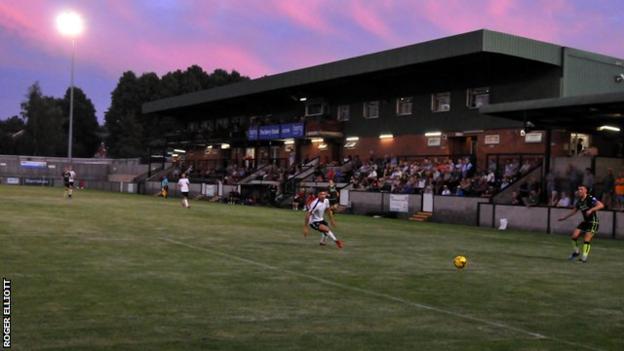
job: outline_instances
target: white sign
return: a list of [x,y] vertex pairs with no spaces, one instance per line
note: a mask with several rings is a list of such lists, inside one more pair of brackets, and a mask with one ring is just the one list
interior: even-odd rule
[[348,207],[350,206],[349,201],[349,190],[347,189],[342,189],[340,190],[340,194],[339,201],[340,205]]
[[542,141],[542,133],[540,132],[530,132],[532,133],[527,133],[525,136],[525,142],[528,143],[541,143]]
[[391,213],[392,212],[402,212],[407,213],[408,211],[408,200],[409,196],[407,195],[397,195],[391,194],[389,204]]
[[9,177],[7,178],[6,179],[6,184],[15,185],[19,185],[19,178],[13,177]]
[[214,184],[202,184],[204,185],[204,189],[203,194],[205,196],[211,197],[215,196],[216,190],[216,185]]
[[432,193],[424,193],[423,196],[423,209],[421,209],[425,212],[433,212],[433,204],[434,198]]
[[441,137],[429,137],[427,140],[427,145],[430,146],[440,146],[441,144]]
[[493,135],[485,135],[485,138],[484,143],[487,144],[499,144],[500,142],[500,136],[499,134],[495,134]]

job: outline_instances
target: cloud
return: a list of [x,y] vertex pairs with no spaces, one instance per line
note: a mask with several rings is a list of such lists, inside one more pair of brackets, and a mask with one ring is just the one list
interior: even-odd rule
[[277,12],[297,26],[305,28],[311,31],[325,35],[337,34],[339,32],[337,28],[333,26],[330,22],[326,20],[327,15],[331,13],[332,5],[330,1],[316,0],[292,0],[288,1],[280,0],[274,0],[269,2],[272,8]]
[[352,1],[349,7],[350,11],[351,19],[363,29],[388,43],[395,43],[399,41],[397,37],[386,23],[382,20],[381,15],[385,18],[394,19],[391,13],[387,13],[389,3],[380,3],[376,6],[374,2],[371,4],[364,4],[360,1]]

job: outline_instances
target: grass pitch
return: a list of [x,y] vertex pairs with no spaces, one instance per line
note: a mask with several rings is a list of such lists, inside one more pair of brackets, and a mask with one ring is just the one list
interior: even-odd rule
[[[336,234],[345,241],[345,250],[319,246],[317,233],[302,238],[303,212],[255,207],[233,206],[192,201],[192,209],[182,209],[177,199],[78,190],[73,201],[62,198],[62,189],[0,186],[0,275],[12,280],[12,341],[14,350],[480,350],[624,350],[624,242],[595,239],[588,265],[565,260],[571,249],[568,237],[526,232],[501,232],[475,227],[416,223],[339,214]],[[453,257],[460,254],[468,257],[468,267],[460,272],[452,266]]]

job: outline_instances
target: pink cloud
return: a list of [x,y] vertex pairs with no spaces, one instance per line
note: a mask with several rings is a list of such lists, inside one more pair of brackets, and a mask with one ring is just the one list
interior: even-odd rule
[[459,0],[453,0],[442,3],[438,1],[430,0],[424,2],[423,13],[425,19],[447,33],[461,33],[484,28],[501,31],[545,41],[552,41],[560,38],[562,27],[553,21],[548,9],[550,5],[546,2],[544,6],[524,6],[516,0],[486,0],[467,2]]
[[300,26],[315,32],[326,35],[330,34],[334,34],[338,32],[325,18],[331,5],[331,4],[326,1],[320,0],[298,1],[291,1],[275,0],[270,2],[272,8],[298,26]]
[[[165,28],[147,24],[138,17],[137,10],[128,5],[126,1],[108,0],[105,7],[114,15],[105,17],[96,15],[101,9],[94,7],[86,7],[79,10],[87,20],[86,34],[77,39],[77,65],[91,65],[108,72],[111,77],[117,77],[124,70],[136,70],[138,74],[151,69],[162,74],[169,70],[182,69],[192,64],[201,64],[207,71],[216,68],[236,69],[244,75],[262,75],[273,70],[246,48],[245,43],[235,44],[229,43],[227,37],[205,43],[200,36],[184,41],[170,38]],[[28,45],[54,56],[62,55],[69,57],[71,50],[71,45],[67,39],[58,35],[53,27],[53,18],[49,18],[48,13],[55,13],[54,8],[45,9],[27,3],[0,3],[0,29],[11,32],[25,40]],[[13,66],[32,67],[43,67],[46,63],[36,58],[20,59],[14,56],[3,55],[2,61]]]
[[[399,40],[386,23],[382,20],[378,14],[384,15],[386,11],[392,4],[388,2],[379,4],[382,6],[367,6],[358,1],[353,1],[349,7],[350,9],[351,18],[363,29],[389,43],[395,43]],[[386,14],[386,18],[393,18],[391,14]]]

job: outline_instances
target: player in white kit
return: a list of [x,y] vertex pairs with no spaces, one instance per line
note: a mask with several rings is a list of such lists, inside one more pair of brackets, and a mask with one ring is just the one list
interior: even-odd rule
[[182,206],[186,208],[190,208],[189,202],[188,201],[189,191],[189,187],[190,183],[185,173],[182,173],[178,182],[178,186],[183,196],[182,202]]
[[313,200],[309,205],[309,209],[306,213],[304,227],[304,236],[308,235],[309,230],[308,226],[322,233],[321,234],[320,246],[325,246],[327,237],[331,238],[336,244],[337,248],[343,248],[343,242],[337,239],[333,232],[331,230],[328,223],[324,220],[324,215],[327,211],[332,227],[336,226],[329,200],[327,198],[327,192],[323,191],[318,194],[317,199]]

